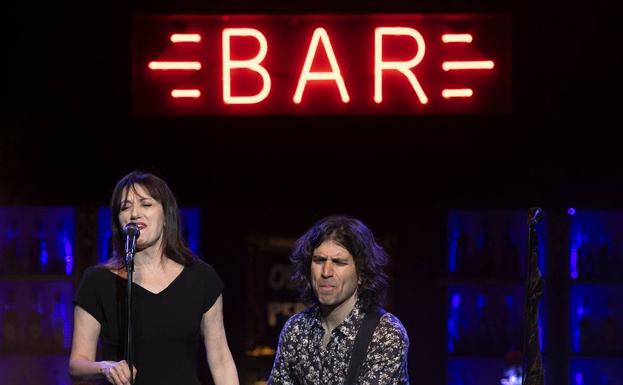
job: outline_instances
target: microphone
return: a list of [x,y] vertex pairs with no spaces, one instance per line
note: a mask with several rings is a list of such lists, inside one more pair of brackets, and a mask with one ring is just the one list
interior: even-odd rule
[[129,264],[132,260],[136,251],[136,244],[137,240],[140,235],[140,231],[137,224],[132,221],[124,226],[123,231],[125,238],[125,251],[126,263]]
[[535,225],[542,219],[543,215],[542,210],[538,207],[532,207],[529,209],[528,220],[528,224],[531,225]]

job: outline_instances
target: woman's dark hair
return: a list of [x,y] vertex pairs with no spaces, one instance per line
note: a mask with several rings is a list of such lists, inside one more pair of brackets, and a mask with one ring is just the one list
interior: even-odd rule
[[383,270],[388,262],[388,256],[382,247],[376,242],[373,234],[369,228],[359,220],[348,216],[330,216],[319,221],[296,241],[290,259],[294,266],[294,272],[292,278],[299,288],[302,300],[310,304],[317,300],[311,285],[311,263],[314,250],[327,240],[332,240],[346,249],[353,257],[358,275],[361,282],[358,288],[358,297],[364,308],[374,305],[378,306],[384,304],[388,283],[388,276]]
[[125,266],[124,253],[124,239],[123,230],[119,221],[119,213],[121,209],[122,195],[132,189],[136,192],[136,186],[140,186],[146,190],[150,196],[162,205],[164,216],[164,227],[162,237],[162,249],[167,257],[181,264],[186,265],[196,258],[190,249],[184,243],[180,224],[179,209],[174,195],[164,180],[152,174],[138,171],[133,171],[118,181],[113,191],[110,205],[111,211],[112,243],[112,256],[106,265],[111,268],[120,269]]

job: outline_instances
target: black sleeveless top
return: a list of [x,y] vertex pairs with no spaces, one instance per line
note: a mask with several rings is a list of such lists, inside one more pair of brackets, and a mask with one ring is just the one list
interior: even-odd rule
[[[161,293],[155,294],[134,283],[133,288],[133,333],[134,365],[137,369],[136,385],[200,385],[197,375],[197,360],[200,336],[200,324],[203,314],[210,309],[223,290],[223,283],[211,266],[199,260],[195,260],[184,267],[178,276]],[[111,361],[119,361],[124,359],[126,340],[126,304],[127,280],[100,266],[92,266],[85,271],[73,302],[93,316],[101,325],[100,339],[102,350],[102,360]]]

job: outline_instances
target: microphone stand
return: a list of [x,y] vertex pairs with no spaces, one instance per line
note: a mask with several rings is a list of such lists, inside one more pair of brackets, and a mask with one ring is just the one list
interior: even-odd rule
[[130,373],[130,384],[134,384],[133,373],[133,362],[132,339],[132,288],[134,268],[134,257],[136,250],[136,237],[131,236],[126,242],[125,258],[127,275],[127,295],[126,299],[127,321],[127,342],[126,346],[125,359],[129,367]]
[[538,324],[538,307],[543,290],[544,284],[541,273],[538,267],[538,238],[536,230],[536,225],[542,218],[543,214],[540,208],[534,207],[529,209],[528,225],[529,229],[528,236],[529,247],[526,285],[525,290],[524,347],[524,355],[522,373],[522,384],[527,385],[544,385],[544,372],[540,348]]

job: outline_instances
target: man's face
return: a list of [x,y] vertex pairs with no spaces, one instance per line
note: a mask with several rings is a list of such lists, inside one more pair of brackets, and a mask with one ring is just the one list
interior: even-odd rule
[[340,305],[351,298],[355,299],[357,294],[358,278],[355,262],[351,254],[342,246],[332,240],[327,240],[313,251],[311,266],[311,281],[312,287],[320,304],[327,306],[336,307]]

